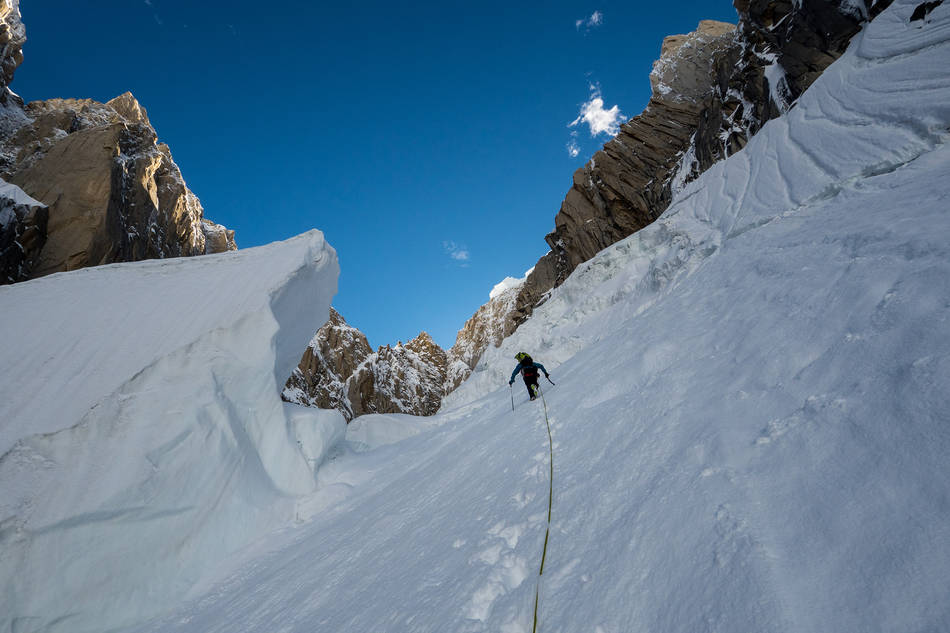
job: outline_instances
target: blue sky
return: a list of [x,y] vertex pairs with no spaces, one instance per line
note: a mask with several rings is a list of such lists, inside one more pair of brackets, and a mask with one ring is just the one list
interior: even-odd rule
[[[621,114],[625,120],[641,112],[650,97],[649,72],[665,35],[692,31],[700,19],[736,20],[735,10],[728,1],[635,2],[461,3],[343,3],[152,0],[28,0],[20,3],[28,39],[12,88],[26,100],[73,97],[105,101],[129,90],[139,99],[211,219],[235,230],[239,247],[246,248],[290,237],[314,227],[323,230],[342,263],[336,308],[376,346],[408,340],[424,329],[447,348],[458,330],[504,276],[519,276],[548,250],[544,240],[576,171],[609,139],[610,123]],[[588,117],[571,127],[586,106]]]

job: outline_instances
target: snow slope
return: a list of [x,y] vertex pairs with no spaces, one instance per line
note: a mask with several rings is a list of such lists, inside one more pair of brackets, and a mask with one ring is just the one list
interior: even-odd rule
[[452,398],[447,410],[414,434],[401,419],[402,441],[371,428],[387,420],[363,417],[358,435],[320,469],[304,526],[272,536],[270,552],[251,559],[207,593],[139,631],[502,631],[530,631],[548,504],[548,445],[542,403],[527,403],[519,385],[514,413],[504,383],[520,348],[546,364],[558,385],[545,392],[554,436],[553,516],[540,602],[540,630],[593,633],[722,631],[907,632],[950,630],[950,389],[950,147],[950,6],[936,7],[926,24],[908,22],[916,2],[897,1],[867,28],[785,117],[771,122],[742,151],[687,186],[662,219],[584,264],[499,350],[489,349],[474,376]]
[[5,330],[0,355],[3,377],[0,393],[0,630],[103,631],[135,622],[168,608],[207,574],[208,565],[295,517],[295,496],[314,490],[313,470],[344,431],[340,415],[284,405],[278,396],[316,324],[326,319],[338,273],[336,255],[317,230],[282,243],[217,256],[151,261],[79,270],[0,288],[0,306]]

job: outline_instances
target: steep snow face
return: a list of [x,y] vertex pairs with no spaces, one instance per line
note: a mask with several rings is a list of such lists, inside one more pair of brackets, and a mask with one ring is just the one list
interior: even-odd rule
[[314,489],[313,470],[344,430],[340,415],[281,403],[280,390],[314,328],[313,314],[327,314],[338,273],[336,254],[316,230],[284,243],[202,258],[173,259],[91,268],[0,288],[0,308],[7,331],[0,352],[0,537],[0,626],[3,630],[104,631],[134,623],[169,606],[208,574],[210,563],[242,547],[265,531],[293,520],[296,496]]
[[[794,631],[798,633],[950,630],[950,483],[947,473],[950,360],[950,196],[948,130],[950,123],[950,6],[936,7],[925,26],[908,23],[916,2],[897,2],[873,22],[785,116],[770,123],[746,148],[688,185],[659,222],[602,252],[572,275],[513,337],[487,352],[474,375],[431,422],[441,425],[396,443],[361,419],[360,450],[347,451],[321,469],[308,524],[271,540],[273,551],[143,631],[530,631],[548,508],[548,445],[543,406],[550,415],[554,439],[552,524],[540,594],[541,631]],[[558,386],[547,385],[544,402],[510,404],[506,380],[519,347],[546,363]]]

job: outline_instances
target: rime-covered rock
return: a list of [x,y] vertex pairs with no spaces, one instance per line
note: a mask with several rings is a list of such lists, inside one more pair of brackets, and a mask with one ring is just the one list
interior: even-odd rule
[[19,188],[0,179],[0,285],[24,280],[29,278],[33,266],[46,239],[48,207],[30,197]]
[[449,361],[446,353],[425,331],[408,343],[381,346],[374,353],[364,334],[347,323],[341,315],[331,308],[330,319],[318,330],[286,385],[282,397],[290,402],[340,411],[348,421],[366,413],[407,413],[417,415],[432,415],[439,409],[444,392],[444,385]]
[[348,397],[347,382],[359,366],[373,355],[373,351],[363,333],[348,324],[338,312],[331,307],[329,319],[316,333],[305,351],[300,363],[291,376],[283,390],[283,397],[286,401],[326,409],[338,409],[348,421],[354,417],[353,408]]

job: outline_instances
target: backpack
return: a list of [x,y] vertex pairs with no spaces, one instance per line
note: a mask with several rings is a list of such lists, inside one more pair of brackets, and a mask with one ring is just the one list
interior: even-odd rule
[[525,378],[532,379],[532,378],[536,379],[539,374],[538,368],[533,365],[533,362],[529,356],[522,361],[522,373]]

